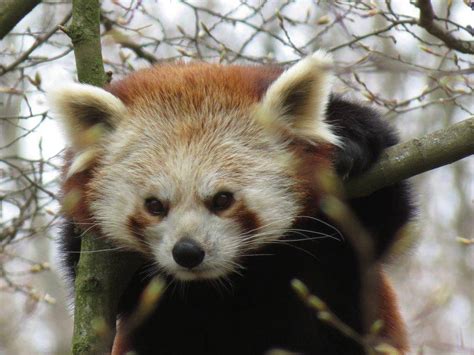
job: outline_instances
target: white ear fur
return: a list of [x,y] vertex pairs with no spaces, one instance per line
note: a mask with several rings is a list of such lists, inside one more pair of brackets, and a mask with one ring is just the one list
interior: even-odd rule
[[259,116],[267,126],[288,130],[296,136],[304,139],[322,141],[337,145],[339,145],[339,139],[331,130],[330,126],[325,121],[325,113],[331,90],[332,75],[331,71],[333,64],[331,56],[320,49],[312,55],[301,60],[284,72],[268,89],[259,107]]
[[120,120],[127,114],[127,110],[122,101],[110,93],[100,88],[91,85],[71,83],[67,85],[56,88],[48,93],[48,101],[53,111],[57,113],[61,120],[67,136],[74,150],[79,151],[86,149],[98,141],[101,135],[107,131],[115,128]]

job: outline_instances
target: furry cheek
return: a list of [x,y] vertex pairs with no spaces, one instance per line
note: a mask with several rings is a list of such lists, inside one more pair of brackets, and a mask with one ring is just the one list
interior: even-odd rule
[[[255,242],[255,235],[259,233],[263,225],[263,222],[257,212],[249,207],[244,201],[240,199],[229,209],[219,214],[219,218],[226,222],[228,226],[227,235],[223,237],[220,244],[232,245],[237,251],[237,259],[245,250],[253,249],[253,245]],[[228,250],[230,246],[225,246],[222,250]]]
[[150,240],[150,234],[154,236],[157,234],[154,227],[159,224],[163,219],[159,217],[153,217],[148,215],[140,210],[133,214],[128,216],[125,223],[130,235],[132,236],[134,240],[136,245],[140,247],[140,251],[147,253],[147,254],[152,252],[150,250],[153,240]]
[[[297,198],[291,191],[291,186],[287,186],[285,182],[281,180],[281,184],[274,184],[270,187],[263,182],[252,188],[245,191],[246,199],[246,206],[241,206],[237,209],[234,217],[236,222],[240,225],[244,233],[248,250],[257,249],[282,237],[298,215],[299,211]],[[265,178],[261,180],[267,181]]]
[[[121,247],[140,252],[146,252],[142,237],[144,228],[151,223],[142,214],[138,213],[136,207],[141,202],[137,200],[137,195],[133,189],[123,181],[112,181],[112,174],[102,171],[92,185],[91,194],[91,211],[103,234],[109,238]],[[124,192],[120,194],[115,193],[117,191]]]

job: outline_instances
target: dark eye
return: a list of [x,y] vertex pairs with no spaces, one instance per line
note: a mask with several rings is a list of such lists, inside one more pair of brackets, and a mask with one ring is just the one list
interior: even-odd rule
[[212,204],[212,210],[217,211],[222,211],[228,209],[234,202],[235,201],[232,193],[228,192],[219,192],[213,197]]
[[162,202],[159,200],[155,198],[147,198],[145,201],[145,207],[148,212],[152,215],[157,216],[164,216],[166,213],[166,209]]

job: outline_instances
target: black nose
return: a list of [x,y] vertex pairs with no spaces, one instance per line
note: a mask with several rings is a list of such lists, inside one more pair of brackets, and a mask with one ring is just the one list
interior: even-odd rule
[[177,264],[190,269],[195,267],[199,265],[203,261],[205,254],[204,250],[200,246],[197,242],[190,238],[183,238],[175,244],[172,250],[173,257]]

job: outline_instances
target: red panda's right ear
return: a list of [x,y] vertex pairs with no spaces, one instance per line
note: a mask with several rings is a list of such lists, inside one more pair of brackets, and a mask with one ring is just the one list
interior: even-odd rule
[[72,83],[52,90],[48,94],[48,100],[52,111],[58,115],[66,132],[67,138],[72,148],[77,152],[86,150],[91,148],[101,139],[103,135],[114,129],[122,118],[127,115],[127,110],[122,101],[110,93],[100,88],[89,85]]

